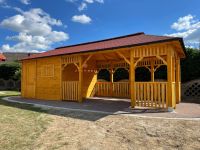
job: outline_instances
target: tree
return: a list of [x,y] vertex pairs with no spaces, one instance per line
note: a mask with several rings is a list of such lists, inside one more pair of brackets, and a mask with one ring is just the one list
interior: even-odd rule
[[3,79],[7,80],[10,79],[16,80],[20,80],[21,76],[20,71],[21,73],[21,68],[20,63],[16,62],[7,62],[9,63],[4,63],[0,64],[0,78]]
[[186,82],[192,80],[200,78],[200,51],[198,49],[188,48],[186,50],[187,54],[186,58],[181,61],[181,74],[182,82]]

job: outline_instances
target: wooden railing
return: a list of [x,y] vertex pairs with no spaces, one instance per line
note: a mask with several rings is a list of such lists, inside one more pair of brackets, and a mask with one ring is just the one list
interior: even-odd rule
[[98,96],[102,96],[107,97],[105,96],[112,97],[119,97],[128,98],[130,94],[129,87],[129,82],[112,82],[114,83],[108,82],[97,82],[95,88],[95,95]]
[[161,108],[165,108],[169,107],[167,105],[167,82],[136,82],[135,84],[136,102],[136,106],[145,107]]
[[[136,106],[141,107],[161,108],[166,108],[168,107],[167,94],[167,82],[135,82],[135,90]],[[107,97],[105,96],[111,97],[130,98],[129,82],[112,82],[114,83],[108,82],[97,82],[95,88],[95,96],[102,96]],[[172,86],[173,90],[175,90],[175,82]],[[174,98],[175,98],[174,94],[173,97]]]
[[78,101],[78,97],[79,83],[78,81],[63,81],[62,84],[62,96],[63,100],[67,100]]
[[129,84],[129,82],[113,82],[113,93],[112,93],[114,97],[121,97],[126,98],[130,97]]
[[106,96],[104,97],[109,96],[107,97],[112,96],[112,89],[111,91],[112,87],[112,83],[110,82],[97,82],[95,86],[95,96]]

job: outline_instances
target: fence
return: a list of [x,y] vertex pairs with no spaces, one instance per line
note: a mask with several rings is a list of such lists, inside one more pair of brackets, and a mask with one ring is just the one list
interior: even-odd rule
[[21,88],[21,81],[20,80],[16,81],[15,81],[11,79],[8,80],[0,79],[0,90],[20,90]]

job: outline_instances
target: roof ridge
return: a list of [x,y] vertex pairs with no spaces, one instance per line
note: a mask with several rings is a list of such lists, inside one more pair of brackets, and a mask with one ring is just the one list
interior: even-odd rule
[[159,35],[146,34],[144,35],[149,36],[161,37],[165,37],[177,39],[182,39],[182,37],[177,37],[171,36]]
[[71,45],[67,46],[58,47],[54,49],[54,50],[58,49],[71,47],[85,45],[95,43],[107,41],[118,39],[125,38],[127,37],[141,35],[146,33],[142,32],[138,32],[136,33],[130,34],[122,36],[115,37],[113,38],[109,38],[101,40],[94,41],[90,42],[87,42],[76,44]]

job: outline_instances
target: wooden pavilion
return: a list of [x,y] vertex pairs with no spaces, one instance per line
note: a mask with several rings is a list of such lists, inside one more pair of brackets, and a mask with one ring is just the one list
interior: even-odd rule
[[[131,105],[133,108],[137,106],[141,107],[162,108],[175,108],[177,103],[179,103],[181,99],[180,90],[181,85],[180,72],[180,59],[185,57],[185,48],[182,38],[162,36],[148,35],[143,32],[109,39],[57,48],[53,50],[38,54],[32,55],[22,60],[22,97],[29,98],[49,100],[61,100],[82,102],[83,100],[93,96],[107,97],[130,98]],[[139,82],[135,80],[135,70],[140,67],[145,67],[151,72],[151,81]],[[129,80],[116,82],[113,81],[113,74],[117,68],[125,68],[129,73]],[[163,81],[154,80],[154,74],[159,67],[167,65],[167,80]],[[101,82],[97,81],[97,73],[103,69],[107,69],[110,73],[110,82]]]

